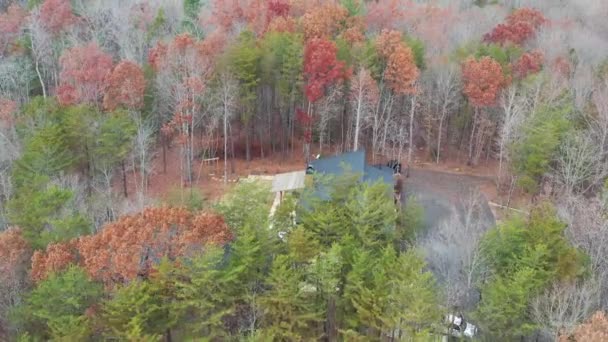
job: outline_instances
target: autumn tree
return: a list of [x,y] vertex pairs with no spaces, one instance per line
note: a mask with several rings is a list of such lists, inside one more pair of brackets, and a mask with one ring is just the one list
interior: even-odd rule
[[[413,135],[414,119],[418,100],[419,90],[415,85],[420,73],[415,61],[415,57],[411,49],[404,41],[400,32],[392,30],[383,30],[376,39],[376,48],[379,54],[383,59],[385,66],[383,73],[383,79],[393,94],[398,97],[410,94],[409,124],[408,164],[411,162],[413,146]],[[384,124],[388,125],[388,121]]]
[[139,277],[147,277],[152,268],[164,257],[174,260],[177,256],[188,255],[207,244],[215,244],[222,245],[231,239],[231,234],[221,217],[207,213],[195,215],[187,210],[178,208],[149,208],[139,214],[121,217],[115,222],[106,225],[102,231],[94,235],[84,236],[38,254],[33,258],[32,273],[36,279],[44,279],[48,273],[62,266],[55,266],[55,260],[62,260],[58,263],[64,265],[76,259],[92,277],[107,284],[124,282]]
[[490,57],[483,57],[479,60],[469,57],[462,65],[463,92],[467,97],[470,103],[474,108],[474,114],[471,126],[471,134],[469,142],[469,163],[476,164],[485,143],[492,136],[493,125],[488,116],[483,114],[483,108],[494,106],[496,104],[501,89],[505,86],[506,82],[501,65]]
[[537,10],[530,8],[519,8],[514,11],[506,18],[506,22],[498,25],[489,33],[484,36],[484,40],[489,42],[496,43],[503,45],[509,43],[520,45],[535,36],[536,33],[541,26],[547,22],[542,13]]
[[[149,61],[157,73],[156,78],[157,89],[169,90],[160,92],[158,98],[160,121],[162,126],[163,140],[163,164],[166,165],[165,153],[167,142],[167,137],[175,136],[181,150],[180,168],[182,172],[182,186],[186,184],[192,184],[193,178],[193,169],[192,164],[194,156],[194,125],[201,109],[201,103],[200,98],[206,86],[208,77],[211,70],[214,53],[210,50],[216,46],[211,40],[202,41],[198,40],[186,32],[177,36],[168,44],[160,42],[150,51]],[[164,115],[170,115],[170,120],[165,119]]]
[[582,341],[599,342],[608,339],[608,320],[605,316],[604,312],[599,311],[594,314],[584,323],[577,326],[571,334],[565,333],[559,336],[559,342],[578,341]]
[[23,300],[24,291],[29,284],[27,272],[29,260],[31,256],[31,250],[28,243],[22,236],[20,228],[10,228],[0,232],[0,338],[8,340],[12,329],[9,323],[9,312],[19,303]]
[[[314,103],[323,97],[328,87],[348,77],[350,72],[346,67],[344,62],[337,60],[337,49],[335,43],[325,39],[319,38],[315,38],[308,41],[305,47],[304,56],[304,72],[306,81],[305,92],[307,98],[309,102],[306,114],[312,117]],[[309,158],[309,151],[310,147],[307,142],[308,147],[305,152],[307,158]],[[305,130],[311,130],[310,127]]]
[[307,40],[317,38],[332,39],[343,29],[349,20],[347,20],[349,13],[346,8],[338,4],[325,4],[321,6],[314,7],[301,17],[305,37]]
[[130,61],[125,60],[118,63],[105,80],[105,92],[103,101],[104,107],[108,110],[114,110],[117,106],[122,106],[128,109],[141,109],[144,102],[144,95],[146,84],[142,69],[136,64]]
[[531,52],[527,52],[521,55],[518,60],[514,62],[512,67],[514,76],[520,79],[524,79],[526,76],[540,72],[543,66],[544,58],[542,52],[538,51],[533,51]]
[[26,16],[26,12],[17,4],[13,3],[7,8],[6,12],[0,14],[0,53],[5,54],[18,36]]
[[86,103],[96,105],[102,100],[105,80],[112,68],[112,57],[100,49],[96,43],[89,43],[83,46],[77,46],[67,50],[63,54],[60,59],[61,67],[60,82],[60,86],[57,91],[59,100],[61,104],[66,105],[80,103]]
[[54,34],[57,34],[75,22],[76,18],[72,10],[71,2],[68,0],[46,0],[41,4],[40,11],[41,19],[45,27]]

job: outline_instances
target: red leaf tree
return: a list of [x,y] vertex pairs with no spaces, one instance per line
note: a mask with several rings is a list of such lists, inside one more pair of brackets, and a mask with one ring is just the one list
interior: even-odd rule
[[530,52],[526,52],[512,65],[512,69],[515,77],[519,79],[522,79],[529,75],[537,73],[541,70],[543,65],[544,59],[542,52],[538,51],[534,51]]
[[334,43],[326,39],[319,38],[315,38],[308,41],[305,48],[304,61],[304,71],[307,82],[305,92],[309,101],[314,103],[324,95],[326,87],[339,80],[347,78],[348,74],[345,63],[337,59],[337,47]]
[[484,40],[487,42],[495,43],[503,45],[509,43],[520,45],[535,36],[536,33],[541,26],[547,22],[542,13],[534,9],[528,8],[521,8],[514,11],[507,17],[506,22],[498,25],[489,33],[484,36]]
[[60,60],[61,67],[60,80],[60,86],[57,92],[60,103],[66,105],[78,103],[83,103],[98,104],[102,98],[106,78],[112,69],[112,57],[108,54],[104,52],[94,43],[90,43],[86,45],[74,47],[65,51]]
[[40,17],[45,27],[50,31],[55,34],[60,32],[75,22],[76,18],[73,13],[70,0],[45,0],[40,7]]
[[127,60],[119,62],[105,81],[104,107],[108,110],[113,110],[120,106],[130,109],[140,109],[143,105],[145,86],[145,79],[143,71],[136,63]]
[[103,230],[94,235],[81,237],[66,243],[49,245],[46,252],[36,252],[32,260],[32,278],[37,281],[45,278],[51,272],[63,269],[72,263],[79,263],[95,279],[102,281],[108,285],[124,282],[140,277],[147,277],[156,264],[164,257],[174,260],[180,257],[198,253],[208,244],[223,245],[232,239],[232,234],[221,216],[208,213],[195,214],[183,208],[147,208],[140,214],[124,216],[105,226]]
[[12,124],[13,120],[13,116],[17,109],[17,104],[15,101],[8,99],[4,98],[0,98],[0,124],[5,124],[9,126]]
[[335,43],[324,38],[312,38],[306,44],[304,54],[304,72],[306,81],[305,92],[309,105],[306,114],[307,119],[304,128],[304,133],[306,142],[305,149],[305,155],[307,159],[310,155],[310,141],[312,140],[313,114],[313,104],[324,96],[327,88],[331,85],[348,78],[350,71],[346,67],[344,62],[337,59],[337,48]]
[[7,49],[14,41],[19,35],[22,25],[24,22],[27,14],[21,7],[16,4],[11,4],[5,13],[0,13],[0,54],[4,53]]

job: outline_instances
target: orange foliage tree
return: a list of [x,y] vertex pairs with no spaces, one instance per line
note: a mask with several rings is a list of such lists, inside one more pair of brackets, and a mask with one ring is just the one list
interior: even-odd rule
[[32,251],[29,245],[22,235],[20,229],[16,228],[10,228],[7,230],[0,232],[0,340],[8,340],[7,332],[8,330],[8,319],[7,314],[13,306],[19,303],[21,296],[28,286],[27,269]]
[[215,214],[207,213],[195,214],[184,208],[149,208],[138,214],[125,216],[107,225],[97,234],[78,238],[66,243],[47,246],[46,252],[36,252],[32,260],[32,278],[36,281],[43,279],[51,272],[63,269],[72,263],[77,263],[87,270],[90,276],[107,284],[119,283],[131,280],[137,277],[147,277],[154,266],[164,257],[174,260],[180,257],[194,254],[202,250],[207,244],[223,245],[232,239],[232,235],[222,217]]
[[414,85],[419,75],[419,71],[415,63],[413,54],[410,48],[404,44],[400,44],[388,58],[387,65],[385,72],[385,79],[390,88],[397,94],[411,94],[415,92],[415,88]]
[[120,106],[130,109],[139,109],[143,106],[145,87],[145,78],[142,69],[135,63],[127,60],[119,62],[105,81],[106,86],[103,105],[108,110],[113,110]]
[[463,92],[468,98],[471,104],[476,107],[484,107],[493,106],[496,102],[500,91],[506,82],[501,65],[491,57],[485,56],[478,60],[470,57],[462,64],[462,76],[464,84]]
[[342,25],[348,17],[348,11],[342,6],[334,4],[325,4],[325,5],[313,8],[306,13],[302,18],[302,22],[304,33],[306,39],[319,38],[333,38],[342,27]]
[[560,342],[580,341],[591,342],[599,342],[608,341],[608,319],[602,311],[598,311],[586,322],[579,325],[575,328],[572,334],[564,334],[559,337]]
[[463,92],[475,109],[473,118],[470,138],[469,143],[469,164],[476,164],[483,149],[483,147],[491,136],[494,128],[494,123],[479,109],[495,105],[497,101],[500,91],[507,82],[500,64],[490,57],[485,56],[478,61],[471,57],[466,60],[462,66]]
[[23,237],[19,228],[10,228],[0,233],[0,277],[9,277],[19,270],[25,270],[31,255],[32,251],[28,243]]
[[393,92],[397,94],[412,94],[415,90],[414,85],[419,75],[419,71],[415,63],[414,56],[410,47],[404,43],[400,32],[392,30],[383,30],[376,40],[376,48],[380,56],[386,60],[386,67],[384,77],[388,85]]

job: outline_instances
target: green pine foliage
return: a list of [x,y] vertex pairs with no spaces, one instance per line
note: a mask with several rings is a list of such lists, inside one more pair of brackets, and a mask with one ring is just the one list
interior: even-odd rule
[[542,176],[549,170],[555,154],[561,141],[566,135],[570,127],[568,116],[572,109],[567,106],[556,107],[554,106],[546,106],[537,111],[532,117],[524,129],[523,138],[512,146],[513,154],[513,167],[516,174],[519,175],[518,183],[525,190],[533,194],[538,191]]
[[491,274],[489,282],[481,286],[481,301],[476,312],[476,316],[486,330],[506,340],[511,340],[528,334],[535,329],[529,314],[529,307],[532,299],[556,281],[573,281],[585,276],[586,264],[585,257],[569,243],[564,234],[565,224],[558,219],[554,210],[549,204],[542,204],[532,210],[528,218],[512,218],[494,229],[487,232],[482,243],[481,249]]
[[77,341],[89,339],[92,333],[92,321],[86,311],[98,302],[103,292],[102,285],[91,281],[83,269],[73,266],[63,272],[52,274],[46,279],[40,282],[26,298],[24,303],[16,309],[15,315],[32,338],[43,340],[54,340]]

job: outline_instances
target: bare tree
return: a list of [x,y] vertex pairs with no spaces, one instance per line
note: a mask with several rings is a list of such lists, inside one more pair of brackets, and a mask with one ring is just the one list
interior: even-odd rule
[[355,110],[354,121],[354,133],[353,150],[358,151],[360,131],[365,127],[363,123],[367,123],[377,105],[379,98],[378,90],[375,82],[371,77],[368,71],[364,68],[360,68],[351,85],[351,107]]
[[550,336],[553,341],[557,340],[558,336],[565,333],[570,334],[575,327],[589,316],[593,312],[598,309],[600,298],[600,293],[598,284],[593,280],[571,283],[557,283],[543,293],[532,301],[531,310],[532,319],[541,327],[542,332]]
[[134,179],[137,179],[135,170],[139,170],[139,182],[135,182],[137,197],[137,201],[143,210],[144,205],[146,202],[146,195],[148,187],[148,179],[153,170],[151,170],[151,163],[153,156],[151,150],[153,146],[154,132],[153,126],[149,121],[145,121],[137,114],[132,115],[136,124],[136,133],[132,143],[131,154],[131,161],[134,175]]
[[608,80],[603,80],[605,81],[597,85],[592,97],[592,101],[596,110],[596,115],[587,115],[588,125],[597,142],[600,149],[601,158],[606,158],[608,151]]
[[608,260],[605,255],[608,255],[608,221],[606,217],[607,210],[606,205],[600,198],[588,198],[577,196],[566,195],[561,197],[557,207],[560,216],[568,225],[565,232],[572,244],[583,251],[589,258],[590,264],[590,268],[596,279],[600,287],[601,299],[601,305],[604,310],[608,308]]
[[439,122],[439,124],[437,131],[436,154],[436,163],[439,163],[444,124],[446,120],[452,111],[458,104],[460,93],[459,87],[458,70],[454,65],[451,64],[447,65],[441,65],[436,68],[432,75],[433,91],[430,93],[432,98],[430,99],[435,105],[437,109],[434,114]]
[[484,234],[491,224],[483,207],[483,198],[477,189],[473,189],[460,199],[460,208],[453,212],[451,217],[444,221],[421,242],[421,248],[425,252],[427,261],[442,285],[446,296],[446,303],[450,308],[468,309],[472,308],[478,299],[475,295],[475,281],[484,276],[485,272],[482,252],[479,245]]
[[224,165],[224,183],[227,183],[227,167],[228,145],[228,130],[230,122],[235,113],[238,101],[238,83],[234,77],[234,76],[226,72],[222,72],[219,76],[218,80],[217,95],[219,108],[222,114],[223,130],[223,143]]
[[416,110],[418,106],[418,99],[420,94],[421,88],[418,83],[415,86],[415,93],[411,96],[410,100],[409,117],[409,138],[408,149],[407,162],[409,168],[412,162],[412,156],[414,145],[413,147],[414,123]]
[[502,114],[499,132],[499,159],[498,184],[501,184],[501,180],[503,173],[503,160],[509,156],[505,154],[505,148],[515,140],[519,136],[521,136],[520,132],[521,126],[524,122],[525,112],[527,108],[527,102],[516,85],[511,85],[509,88],[505,89],[501,95],[500,100],[501,114]]
[[567,194],[575,193],[584,194],[597,185],[608,175],[608,166],[603,157],[600,146],[589,136],[587,132],[578,132],[568,135],[562,142],[558,151],[555,165],[552,171],[554,178]]
[[327,96],[324,97],[316,103],[315,102],[314,108],[317,114],[317,131],[319,134],[319,148],[322,149],[325,142],[329,143],[331,140],[331,131],[329,125],[332,120],[336,118],[343,107],[342,101],[344,93],[344,84],[337,84],[330,87],[330,88],[327,92]]

